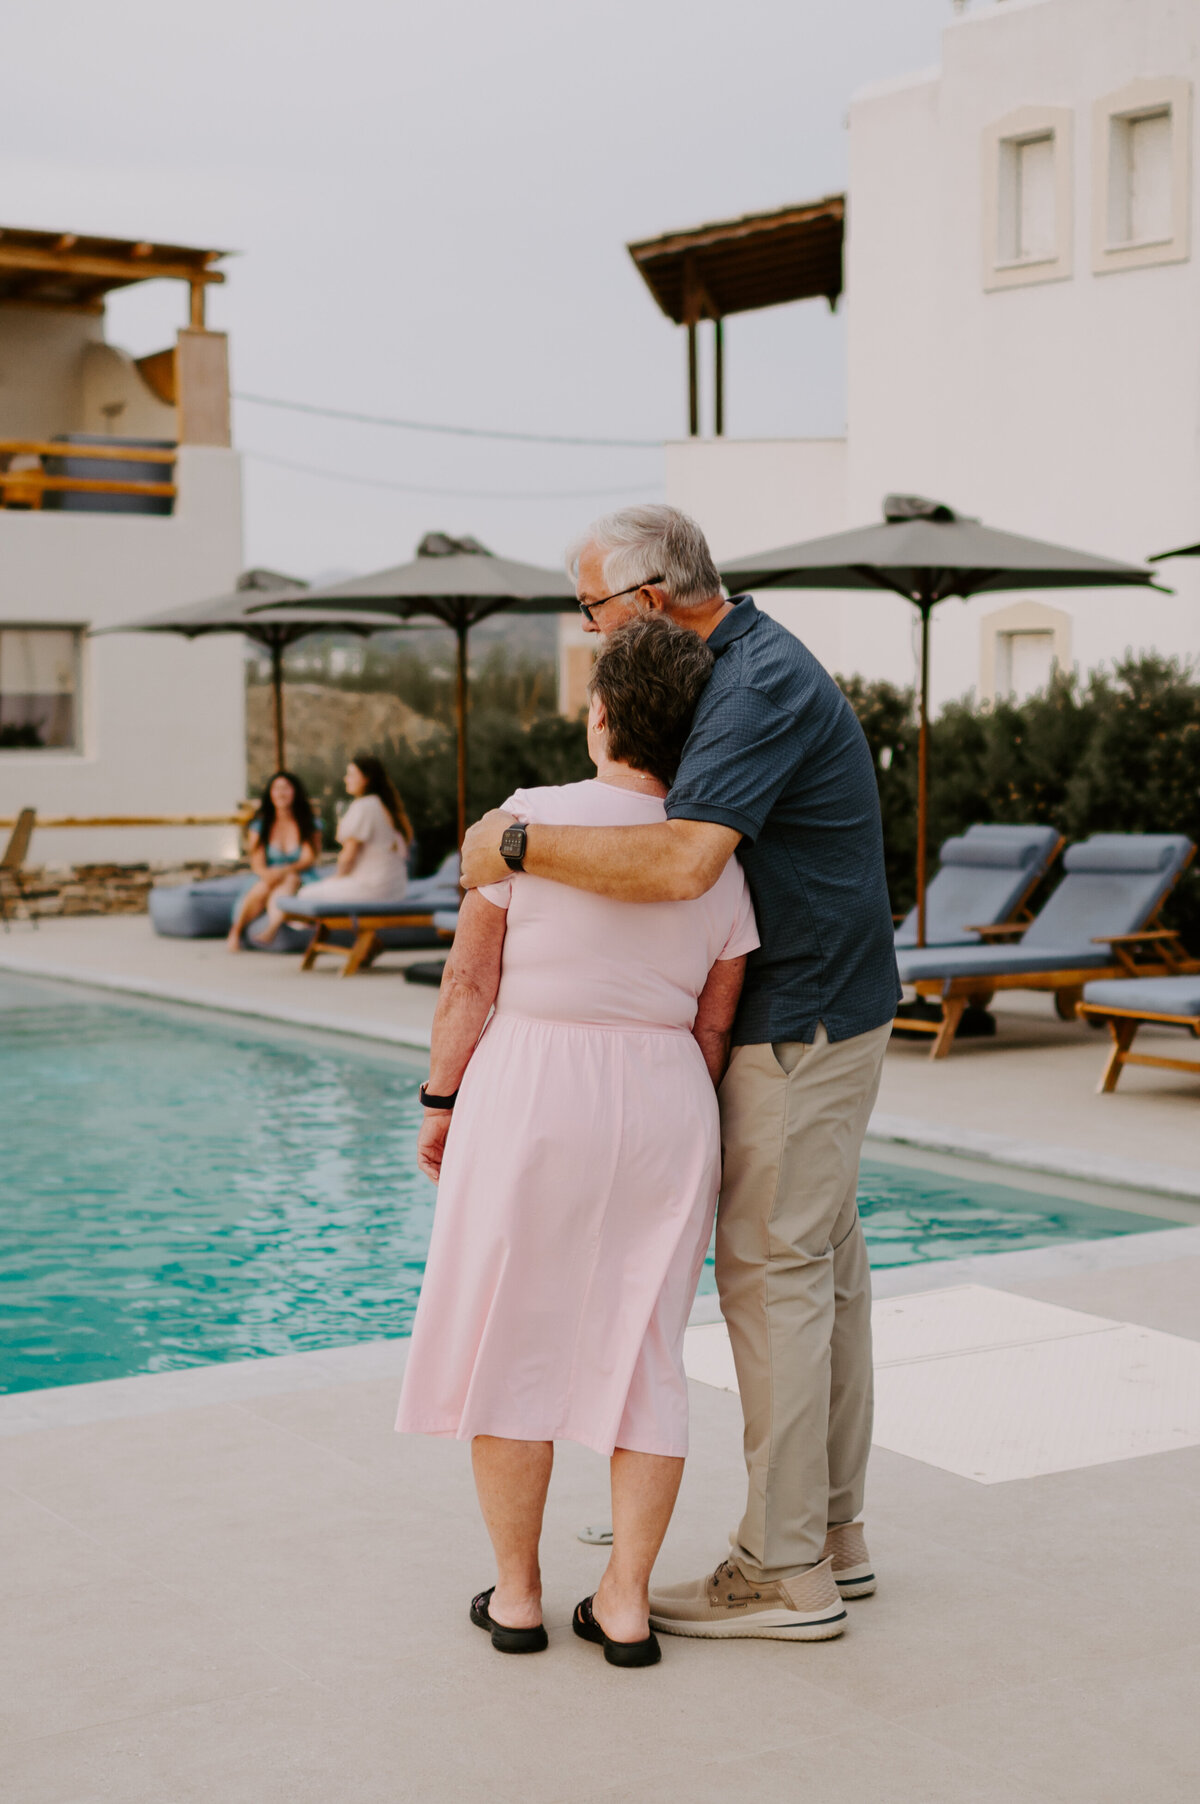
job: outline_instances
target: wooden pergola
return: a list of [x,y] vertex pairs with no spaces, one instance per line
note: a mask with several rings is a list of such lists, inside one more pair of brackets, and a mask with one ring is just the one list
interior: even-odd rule
[[[0,227],[0,304],[101,314],[110,291],[159,278],[187,283],[189,293],[188,325],[179,331],[175,345],[135,360],[137,369],[156,399],[176,410],[176,442],[227,447],[230,442],[228,363],[225,334],[207,330],[205,311],[207,289],[226,280],[214,265],[232,253],[218,250],[17,227]],[[107,493],[173,502],[175,451],[139,445],[64,443],[43,437],[0,440],[0,508],[41,508],[51,491]],[[92,476],[65,468],[64,459],[93,469]],[[149,478],[133,466],[157,466]]]
[[104,296],[114,289],[153,279],[176,279],[188,283],[190,291],[190,328],[205,330],[205,292],[209,285],[222,283],[226,278],[212,266],[230,253],[220,251],[87,235],[0,227],[0,301],[102,312]]
[[714,322],[714,432],[720,437],[724,430],[723,320],[726,316],[808,298],[824,297],[833,309],[842,291],[845,196],[839,195],[765,214],[751,215],[628,245],[628,250],[663,313],[677,324],[688,327],[689,435],[699,435],[698,355],[697,328],[702,319]]

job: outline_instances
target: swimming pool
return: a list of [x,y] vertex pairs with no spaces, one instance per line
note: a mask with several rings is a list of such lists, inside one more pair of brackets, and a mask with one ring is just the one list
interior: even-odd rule
[[[0,1266],[0,1391],[17,1391],[332,1346],[410,1331],[436,1198],[434,1188],[414,1170],[421,1070],[415,1055],[347,1038],[271,1028],[197,1010],[112,1000],[93,991],[0,974],[0,1188],[4,1197]],[[888,1266],[1171,1226],[1156,1218],[870,1159],[863,1164],[860,1198],[873,1265]]]

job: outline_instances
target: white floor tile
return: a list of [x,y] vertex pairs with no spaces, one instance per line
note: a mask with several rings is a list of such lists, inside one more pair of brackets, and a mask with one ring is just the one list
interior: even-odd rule
[[[1200,1342],[973,1285],[879,1301],[873,1310],[876,1362],[875,1444],[987,1485],[1089,1466],[1200,1444]],[[684,1359],[689,1378],[732,1392],[737,1389],[731,1350],[723,1323],[690,1328],[685,1338]]]
[[1200,1343],[1126,1324],[1107,1330],[883,1368],[877,1373],[875,1444],[986,1484],[1080,1468],[1200,1444]]
[[871,1314],[876,1367],[979,1350],[1109,1330],[1116,1325],[1113,1321],[976,1284],[913,1294],[877,1301]]

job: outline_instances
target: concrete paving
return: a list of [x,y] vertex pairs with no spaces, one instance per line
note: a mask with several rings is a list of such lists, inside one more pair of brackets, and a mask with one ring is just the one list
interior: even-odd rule
[[[98,1384],[95,1420],[8,1434],[0,1444],[0,1585],[7,1628],[0,1651],[0,1791],[25,1804],[415,1804],[485,1794],[526,1804],[677,1799],[766,1804],[803,1797],[839,1804],[1021,1804],[1192,1800],[1200,1755],[1193,1691],[1200,1650],[1200,1569],[1193,1528],[1200,1501],[1200,1447],[988,1486],[877,1448],[866,1517],[881,1578],[878,1596],[853,1604],[847,1636],[827,1644],[665,1642],[662,1666],[645,1673],[616,1672],[568,1629],[572,1604],[593,1588],[604,1557],[574,1533],[606,1512],[604,1463],[578,1447],[561,1448],[543,1543],[550,1651],[525,1660],[498,1656],[466,1619],[467,1600],[492,1574],[463,1446],[391,1433],[403,1342],[378,1350],[375,1370],[306,1371],[282,1389],[276,1360],[238,1368],[242,1394],[107,1417]],[[715,1565],[741,1504],[740,1417],[735,1396],[693,1384],[693,1453],[660,1569],[668,1578]],[[1200,1339],[1200,1257],[1007,1286],[1025,1294]],[[170,1379],[127,1380],[147,1393]]]

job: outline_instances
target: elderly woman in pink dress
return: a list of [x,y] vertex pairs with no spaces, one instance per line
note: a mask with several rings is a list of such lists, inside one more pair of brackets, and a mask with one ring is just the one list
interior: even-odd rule
[[[471,1440],[475,1482],[497,1562],[497,1583],[472,1601],[471,1616],[501,1652],[544,1649],[538,1546],[556,1439],[573,1439],[611,1458],[613,1553],[594,1596],[578,1605],[572,1626],[618,1666],[650,1665],[661,1656],[648,1619],[648,1580],[673,1510],[687,1448],[688,1409],[681,1343],[712,1230],[720,1166],[717,1099],[747,955],[758,943],[750,897],[735,859],[710,891],[696,900],[656,903],[618,902],[524,873],[466,896],[436,1011],[417,1162],[440,1186],[430,1252],[402,1391],[398,1429]],[[592,675],[587,745],[598,772],[593,781],[516,792],[504,806],[525,822],[605,826],[658,822],[713,656],[700,638],[656,614],[636,620],[607,639]],[[520,845],[504,850],[519,871]]]

